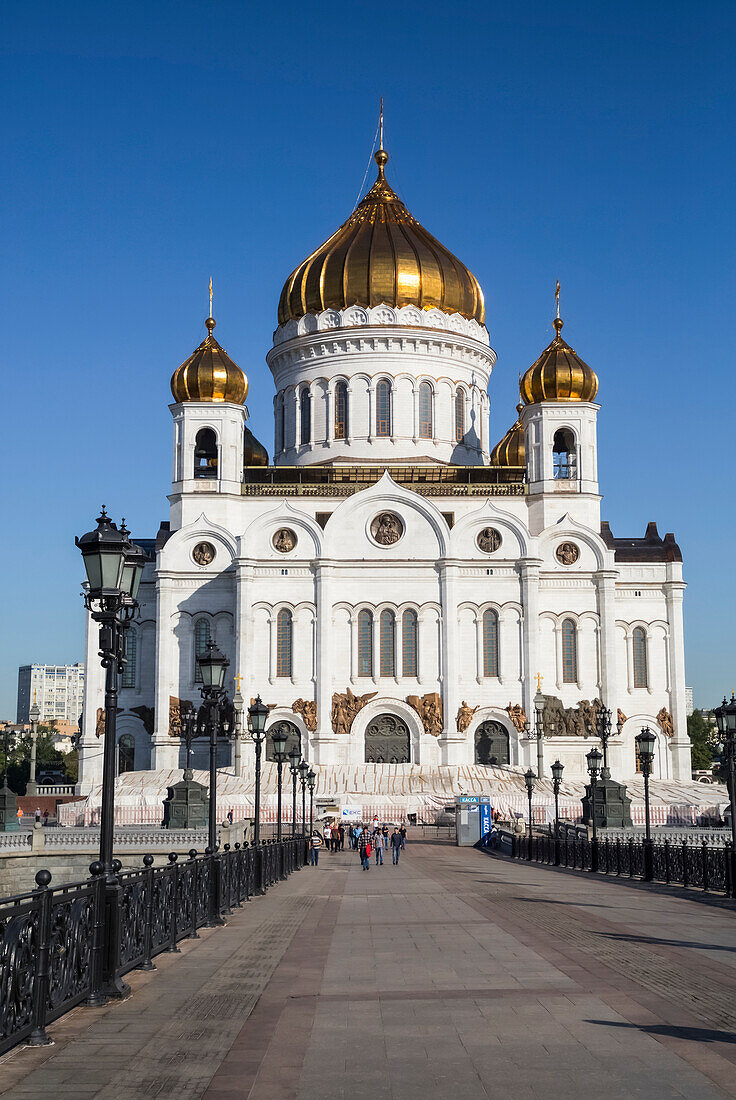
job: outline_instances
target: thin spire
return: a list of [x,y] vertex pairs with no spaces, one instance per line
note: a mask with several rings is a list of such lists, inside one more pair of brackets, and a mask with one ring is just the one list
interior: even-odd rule
[[379,149],[383,150],[383,98],[381,95],[380,100],[380,105],[379,128]]
[[[557,279],[555,296],[556,302],[556,315],[559,320],[560,317],[560,284],[559,279]],[[211,299],[211,280],[210,282],[210,301]]]
[[553,323],[557,336],[559,336],[564,323],[560,316],[560,283],[558,278],[556,284],[555,298],[556,302],[556,317]]
[[209,312],[208,317],[205,323],[209,333],[211,334],[214,328],[216,323],[213,317],[213,280],[210,275],[209,284]]
[[384,126],[383,115],[383,98],[381,95],[380,102],[379,125],[379,147],[374,156],[374,158],[378,166],[378,181],[384,180],[384,168],[389,158],[387,153],[384,149],[383,144],[383,130]]

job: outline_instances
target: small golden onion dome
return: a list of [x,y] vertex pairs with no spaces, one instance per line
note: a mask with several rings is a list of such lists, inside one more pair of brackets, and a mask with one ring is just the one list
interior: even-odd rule
[[[490,460],[490,465],[498,467],[525,467],[525,449],[524,430],[518,417],[513,425],[491,451]],[[523,407],[520,403],[517,407],[517,415],[521,412]]]
[[350,217],[332,236],[297,267],[285,282],[280,299],[278,313],[279,324],[330,308],[341,310],[353,305],[369,307],[385,304],[396,307],[412,305],[424,310],[436,308],[448,314],[457,313],[483,324],[485,315],[483,293],[475,276],[413,217],[387,183],[383,171],[389,155],[381,147],[374,156],[379,169],[377,180]]
[[268,466],[268,454],[265,447],[258,441],[246,425],[244,429],[244,466],[248,467],[257,466]]
[[556,332],[555,337],[533,365],[529,367],[520,380],[520,391],[523,402],[528,405],[544,401],[594,401],[598,388],[597,374],[582,360],[560,335],[564,322],[558,317],[553,321]]
[[195,351],[174,373],[171,380],[171,391],[176,402],[228,402],[236,404],[244,404],[248,391],[248,381],[246,375],[230,358],[222,348],[212,334],[216,321],[209,316],[205,323],[209,334]]

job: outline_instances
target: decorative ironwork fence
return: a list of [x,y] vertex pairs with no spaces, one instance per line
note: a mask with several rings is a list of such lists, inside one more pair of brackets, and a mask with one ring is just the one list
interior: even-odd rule
[[735,896],[734,869],[736,865],[731,844],[689,843],[687,839],[679,842],[666,839],[661,843],[641,841],[623,837],[605,838],[594,843],[586,837],[569,833],[557,839],[544,835],[511,836],[511,856],[515,858],[580,870],[590,870],[610,876],[681,885]]
[[[97,1005],[105,1003],[103,980],[106,960],[115,960],[110,976],[117,980],[134,968],[153,969],[152,959],[163,951],[178,952],[177,942],[186,937],[196,937],[198,928],[238,907],[306,864],[306,840],[300,837],[254,845],[226,845],[220,853],[200,855],[192,848],[188,859],[180,861],[176,853],[169,854],[167,864],[154,868],[152,855],[145,855],[141,869],[122,872],[116,860],[117,885],[106,882],[101,863],[93,863],[89,880],[50,888],[51,874],[43,869],[36,874],[37,890],[0,900],[0,1054],[23,1041],[37,1046],[48,1042],[45,1026],[82,1002]],[[112,897],[115,910],[113,921],[108,913]],[[115,943],[108,942],[111,928],[115,933]]]

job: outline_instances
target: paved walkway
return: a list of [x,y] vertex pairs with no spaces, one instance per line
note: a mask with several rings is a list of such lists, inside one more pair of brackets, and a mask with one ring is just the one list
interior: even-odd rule
[[353,853],[322,853],[319,869],[305,869],[235,913],[224,930],[202,930],[200,941],[182,941],[182,954],[158,956],[158,972],[130,974],[133,997],[100,1010],[80,1008],[50,1028],[54,1047],[15,1050],[1,1061],[0,1092],[19,1100],[77,1097],[250,1098],[254,1100],[408,1100],[559,1097],[736,1097],[736,912],[733,908],[506,860],[436,842],[410,844],[397,869],[389,863],[364,873]]

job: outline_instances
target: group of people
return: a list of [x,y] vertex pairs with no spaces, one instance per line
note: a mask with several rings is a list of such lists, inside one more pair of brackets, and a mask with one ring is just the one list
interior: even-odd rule
[[[392,833],[386,824],[379,826],[376,820],[372,826],[352,825],[346,830],[349,848],[358,852],[363,870],[370,870],[371,855],[375,860],[376,865],[383,865],[384,855],[391,849],[393,865],[398,865],[400,853],[406,846],[406,829],[404,825],[394,827]],[[310,861],[313,866],[318,866],[320,849],[324,846],[334,852],[344,849],[346,833],[345,827],[341,824],[333,823],[324,826],[324,833],[315,828],[310,839]]]

